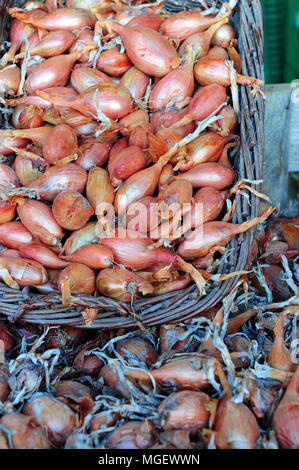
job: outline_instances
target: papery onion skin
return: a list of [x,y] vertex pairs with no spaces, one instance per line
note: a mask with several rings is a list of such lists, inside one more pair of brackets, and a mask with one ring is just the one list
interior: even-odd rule
[[[48,108],[43,114],[44,120],[50,123],[55,125],[62,124],[67,124],[73,128],[76,135],[78,136],[91,133],[96,131],[98,127],[97,122],[93,120],[92,116],[90,117],[85,116],[77,110],[70,108]],[[89,128],[92,129],[88,132],[84,131],[84,127],[85,125],[85,130]]]
[[69,326],[61,326],[63,327],[54,328],[50,330],[46,340],[46,344],[49,349],[56,348],[63,349],[67,349],[73,346],[77,346],[84,342],[88,338],[88,334],[86,337],[86,332],[81,329],[75,327]]
[[102,52],[96,64],[97,69],[101,70],[109,75],[116,76],[122,76],[126,72],[127,72],[132,65],[132,63],[126,53],[122,53],[117,49],[110,49]]
[[[155,134],[163,127],[170,128],[174,124],[178,122],[188,114],[189,114],[189,107],[182,109],[178,111],[177,110],[173,111],[164,111],[152,113],[150,119],[154,129]],[[195,128],[195,123],[189,120],[187,124],[177,128],[174,131],[182,137],[184,137],[193,132]]]
[[148,367],[156,362],[158,355],[151,343],[150,343],[142,338],[125,339],[118,342],[116,348],[116,352],[122,356],[126,361],[130,365],[134,366],[138,361],[142,361]]
[[186,330],[184,327],[174,324],[169,324],[167,325],[162,325],[160,328],[160,353],[164,353],[172,350],[179,351],[183,352],[190,341],[190,337],[186,337]]
[[61,191],[55,198],[53,202],[52,209],[54,217],[61,227],[68,230],[77,230],[83,227],[88,222],[89,218],[93,215],[94,211],[86,198],[79,193],[69,190]]
[[0,186],[3,190],[3,188],[11,189],[14,187],[18,186],[18,181],[14,170],[9,166],[3,163],[0,163]]
[[149,141],[148,137],[150,132],[152,132],[152,125],[147,123],[144,124],[139,126],[134,127],[130,133],[129,138],[129,145],[138,147],[143,150],[146,150],[149,146]]
[[11,437],[11,442],[14,449],[51,449],[50,443],[49,443],[46,432],[43,427],[39,426],[33,418],[17,412],[4,414],[1,418],[0,421],[1,426],[5,428]]
[[12,17],[16,18],[26,23],[29,23],[37,27],[51,31],[63,30],[72,32],[73,31],[79,30],[84,27],[94,27],[96,21],[94,15],[88,10],[81,8],[60,8],[40,18],[34,18],[32,11],[26,11],[20,12],[13,9],[8,10]]
[[[10,392],[10,388],[8,384],[7,377],[8,379],[6,372],[2,369],[0,369],[0,398],[1,402],[3,402],[7,401]],[[0,442],[0,449],[2,448],[1,445],[1,439]],[[0,327],[1,329],[1,324]]]
[[21,77],[21,73],[20,69],[16,64],[14,67],[10,67],[8,68],[4,67],[0,67],[0,91],[1,95],[7,94],[13,96],[17,92],[20,82]]
[[221,164],[212,162],[208,162],[197,165],[191,169],[175,177],[177,179],[185,179],[191,182],[193,188],[210,187],[220,190],[222,190],[228,187],[233,183],[235,176],[235,172],[230,168]]
[[95,354],[90,354],[87,348],[83,348],[75,357],[73,362],[73,366],[85,375],[87,374],[90,375],[98,375],[100,370],[103,365],[103,361]]
[[182,206],[184,204],[191,204],[192,196],[192,187],[191,183],[185,180],[175,180],[167,185],[167,186],[160,197],[160,199],[170,206],[173,204],[178,204]]
[[194,204],[202,204],[202,214],[200,213],[197,218],[195,209],[191,209],[191,211],[186,217],[186,225],[192,229],[203,223],[210,222],[216,219],[219,215],[223,208],[226,199],[228,195],[226,192],[221,192],[214,188],[205,187],[198,190],[194,195]]
[[30,231],[19,221],[15,221],[7,223],[0,225],[0,242],[9,248],[14,249],[18,249],[24,244],[29,244],[34,242],[34,237]]
[[63,281],[69,281],[70,287],[70,292],[73,294],[93,294],[95,287],[95,274],[90,268],[83,264],[77,263],[71,263],[60,273],[58,281],[59,288],[62,290]]
[[227,60],[229,57],[227,51],[221,47],[215,46],[210,49],[208,54],[207,55],[211,57],[218,57]]
[[31,142],[26,138],[16,137],[0,136],[0,153],[4,155],[8,155],[12,153],[12,151],[10,147],[20,148],[24,148]]
[[122,425],[114,431],[113,431],[108,440],[109,448],[114,449],[145,449],[149,448],[153,445],[155,441],[154,436],[154,424],[149,421],[131,421]]
[[212,39],[211,43],[212,45],[220,47],[225,48],[229,47],[231,43],[235,38],[235,32],[233,27],[229,24],[225,24],[220,27],[218,31],[216,31]]
[[41,198],[49,201],[53,201],[57,194],[62,191],[67,189],[83,193],[86,185],[87,177],[86,171],[78,165],[70,163],[63,166],[53,166],[47,170],[44,174],[29,185],[29,188],[34,189],[38,192]]
[[68,435],[72,433],[75,428],[79,425],[79,421],[77,415],[64,403],[53,397],[45,395],[41,395],[32,399],[25,404],[24,410],[24,414],[33,417],[38,424],[46,428],[50,441],[55,445],[61,446],[65,441]]
[[22,256],[20,254],[19,250],[9,249],[5,249],[0,252],[2,257],[9,257],[22,258]]
[[109,157],[111,148],[114,142],[99,142],[95,139],[88,139],[79,146],[78,151],[79,156],[76,160],[76,164],[80,165],[84,170],[88,171],[96,167],[102,167],[107,161]]
[[153,292],[153,286],[140,276],[130,271],[119,267],[104,269],[98,274],[97,281],[97,287],[102,294],[117,300],[125,302],[128,302],[134,299],[138,292],[141,292],[145,294],[149,294]]
[[195,33],[206,30],[209,26],[220,20],[215,19],[212,15],[202,15],[197,11],[183,11],[178,13],[173,14],[162,23],[161,28],[162,33],[166,36],[183,40]]
[[[150,373],[158,383],[165,385],[176,385],[179,390],[199,390],[208,388],[210,384],[208,379],[207,372],[204,367],[205,362],[208,357],[200,354],[189,355],[187,358],[176,357],[174,358],[157,369],[151,369]],[[149,381],[150,379],[148,375],[142,371],[128,371],[127,375],[136,379]]]
[[189,430],[195,430],[207,426],[210,418],[209,406],[212,401],[208,395],[202,392],[190,391],[180,391],[182,392],[173,393],[164,400],[163,400],[158,409],[160,422],[164,430],[178,429]]
[[95,211],[99,205],[103,203],[112,204],[114,200],[115,195],[113,186],[111,184],[108,172],[104,169],[100,168],[94,168],[89,172],[88,177],[86,188],[86,196],[89,202]]
[[160,190],[161,186],[171,180],[175,174],[173,168],[173,167],[170,163],[166,165],[165,166],[162,170],[159,181],[158,189]]
[[143,27],[136,26],[132,27],[128,26],[124,27],[116,23],[111,24],[112,29],[120,35],[124,43],[127,54],[135,66],[143,72],[149,75],[160,77],[165,75],[174,68],[178,67],[181,61],[175,49],[170,44],[167,38],[152,29]]
[[[29,37],[27,43],[24,41],[21,46],[19,55],[16,55],[15,60],[24,58],[26,53],[26,48],[29,52],[39,44],[43,36],[47,32],[42,32],[41,34],[38,30],[34,29],[34,31]],[[28,70],[32,69],[29,65]]]
[[[15,54],[20,47],[24,41],[25,37],[29,38],[34,34],[35,30],[32,25],[28,25],[16,19],[12,23],[10,30],[10,37],[11,43],[10,47],[8,51],[1,60],[1,64],[5,65],[9,62],[14,60]],[[46,13],[40,10],[34,12],[34,16],[44,16]]]
[[[213,84],[218,84],[226,87],[230,86],[230,71],[225,59],[217,56],[212,56],[209,54],[206,56],[201,58],[196,64],[194,68],[194,75],[197,81],[200,85],[207,86]],[[251,86],[254,85],[263,85],[263,82],[252,77],[248,77],[241,75],[237,73],[237,83],[239,84]]]
[[[4,322],[0,321],[0,339],[4,348],[4,352],[7,351],[9,351],[15,347],[15,341],[13,337],[13,336],[8,329],[6,324]],[[1,374],[1,370],[0,369],[0,374]],[[0,253],[1,255],[1,251]]]
[[189,123],[190,121],[197,120],[201,121],[205,119],[218,109],[222,105],[226,102],[227,96],[226,92],[226,88],[221,85],[214,83],[200,88],[193,97],[188,107],[188,113],[179,121],[175,123],[174,128],[183,126]]
[[137,16],[139,16],[141,12],[137,11],[139,10],[135,10],[128,8],[123,8],[125,9],[120,9],[120,11],[116,13],[114,17],[114,21],[116,21],[122,25],[127,25],[131,20]]
[[[51,102],[46,100],[35,94],[27,96],[23,96],[20,98],[7,100],[7,104],[10,106],[15,106],[20,104],[24,104],[28,106],[34,105],[41,109],[45,110],[51,106]],[[78,94],[74,89],[67,87],[53,87],[43,90],[50,96],[60,96],[70,98],[74,97]]]
[[187,235],[184,241],[179,245],[178,250],[179,255],[187,259],[202,257],[206,256],[214,246],[226,246],[235,234],[231,230],[231,224],[219,221],[220,222],[209,222],[203,225],[203,227],[199,226],[196,230],[189,235]]
[[34,47],[30,49],[31,55],[38,55],[42,57],[47,58],[55,56],[62,54],[70,48],[74,42],[75,38],[69,31],[54,31],[50,32],[44,36],[40,42]]
[[115,425],[114,413],[109,411],[103,411],[105,412],[96,413],[93,417],[91,421],[91,430],[93,431],[97,431],[101,429],[102,428],[111,427],[114,423]]
[[0,201],[0,224],[2,224],[10,222],[14,220],[16,213],[16,208],[14,205],[9,202],[4,201]]
[[[126,226],[128,229],[146,234],[152,229],[158,227],[160,219],[159,215],[157,211],[158,207],[156,198],[150,196],[146,196],[137,201],[129,206],[126,215]],[[142,220],[134,220],[137,215],[141,216],[142,213]]]
[[90,268],[96,270],[106,268],[112,265],[114,259],[112,251],[107,247],[103,246],[99,244],[89,244],[81,247],[71,254],[67,256],[60,256],[64,260],[84,264]]
[[128,398],[130,397],[130,392],[129,387],[125,384],[123,380],[121,380],[118,373],[114,369],[111,365],[108,364],[103,367],[102,367],[100,376],[104,379],[105,383],[112,389],[116,391],[122,396]]
[[91,389],[86,385],[76,381],[72,380],[60,380],[55,386],[57,396],[62,397],[70,401],[70,405],[73,402],[77,404],[82,412],[83,416],[85,416],[91,412],[93,408],[95,403],[93,398]]
[[[92,8],[98,6],[98,0],[66,0],[65,5],[68,8],[81,8],[88,9],[92,10]],[[105,5],[107,9],[107,12],[111,12],[110,3],[106,4],[107,3],[103,1],[102,3],[101,1],[101,9]]]
[[226,398],[223,398],[217,411],[216,419],[214,427],[215,431],[215,440],[217,448],[224,449],[253,449],[260,434],[257,421],[255,417],[248,407],[242,403],[235,403]]
[[130,26],[141,26],[153,29],[153,30],[158,31],[165,18],[161,15],[154,13],[146,12],[148,13],[138,15],[131,19],[127,24]]
[[119,139],[113,146],[110,151],[110,160],[112,160],[114,156],[115,156],[123,149],[128,147],[128,143],[126,138],[122,137],[124,138]]
[[15,128],[24,129],[30,128],[41,127],[44,122],[40,109],[32,105],[28,107],[24,104],[19,104],[14,110],[12,118],[12,122]]
[[[30,142],[30,140],[37,145],[41,146],[47,135],[51,132],[52,126],[43,126],[38,128],[18,129],[14,129],[0,130],[0,150],[3,154],[4,152],[1,147],[5,145],[5,141],[9,142],[9,145],[13,147],[22,148],[26,147]],[[5,154],[11,153],[11,149],[9,149],[9,152]]]
[[178,291],[187,287],[191,284],[192,280],[192,279],[186,276],[179,276],[179,277],[173,280],[157,282],[154,285],[154,289],[153,296],[163,295],[164,294],[176,291]]
[[97,116],[97,105],[108,118],[115,120],[127,115],[132,110],[132,98],[130,93],[125,87],[112,83],[102,83],[90,88],[73,99],[66,100],[58,97],[49,97],[49,99],[55,106],[68,107],[78,110],[83,114],[89,117],[92,115]]
[[73,70],[71,77],[71,83],[74,89],[79,93],[81,93],[85,91],[89,88],[97,85],[101,83],[111,83],[112,81],[110,77],[104,73],[99,70],[93,68],[83,67],[78,67]]
[[70,54],[64,54],[49,58],[37,65],[34,69],[28,76],[25,83],[25,88],[29,94],[33,94],[39,90],[44,90],[51,87],[64,87],[67,83],[71,70],[81,51]]
[[90,222],[82,228],[78,230],[73,232],[71,236],[67,239],[64,245],[61,253],[65,253],[66,256],[71,254],[83,246],[99,242],[98,241],[98,237],[96,233],[96,222]]
[[149,84],[150,77],[144,73],[134,66],[132,66],[122,77],[120,83],[121,85],[126,87],[130,92],[132,96],[135,100],[137,99],[141,99],[144,97],[147,87]]
[[83,124],[75,128],[75,130],[78,136],[82,137],[86,137],[93,136],[94,134],[98,129],[98,125],[96,121],[92,121],[87,124]]
[[41,264],[34,261],[28,259],[3,257],[0,256],[0,266],[8,270],[9,274],[16,283],[21,286],[33,286],[40,285],[44,284],[47,280],[47,273]]
[[136,127],[142,126],[149,123],[149,117],[147,112],[143,110],[139,109],[130,113],[119,120],[119,125],[118,127],[121,134],[126,136],[132,132]]
[[210,49],[211,41],[215,34],[221,27],[221,26],[227,22],[227,18],[222,19],[224,20],[218,22],[213,25],[208,29],[204,31],[201,31],[191,35],[188,35],[187,39],[183,42],[179,48],[179,52],[182,57],[186,52],[187,47],[191,47],[196,55],[197,61],[201,57],[207,55]]
[[215,131],[219,131],[224,135],[228,135],[231,133],[235,132],[237,127],[238,122],[238,118],[237,115],[232,107],[233,106],[227,105],[221,109],[221,114],[223,117],[219,119],[216,123],[211,124],[209,127],[210,129]]
[[129,146],[118,153],[113,159],[109,161],[108,166],[108,170],[111,182],[113,186],[117,186],[124,180],[128,178],[135,173],[141,170],[145,167],[146,163],[145,156],[141,149],[135,146]]
[[186,146],[186,150],[189,158],[187,162],[182,164],[179,170],[184,172],[189,170],[197,165],[208,162],[214,162],[218,160],[226,143],[227,143],[238,136],[234,136],[224,137],[217,133],[213,132],[205,132],[191,142]]
[[71,157],[75,156],[77,149],[77,137],[75,132],[72,127],[71,127],[66,124],[59,124],[51,129],[51,130],[44,140],[42,148],[43,148],[43,155],[46,161],[51,164],[57,164],[61,160],[67,157]]
[[38,244],[28,244],[20,247],[20,253],[23,258],[27,258],[40,263],[45,267],[55,269],[65,268],[69,263],[60,259],[55,252],[52,251],[49,247]]
[[123,238],[105,238],[101,239],[101,244],[110,248],[113,253],[116,262],[137,270],[143,270],[148,268],[157,263],[170,263],[175,261],[175,256],[169,249],[163,248],[154,248],[156,249],[145,251],[146,247],[153,244],[152,240],[148,238]]
[[273,208],[271,206],[262,216],[247,221],[240,224],[236,224],[220,221],[207,222],[201,226],[199,226],[192,232],[186,235],[184,240],[180,244],[178,248],[177,253],[184,258],[188,259],[202,257],[206,256],[214,247],[225,246],[229,243],[232,238],[241,233],[245,232],[251,228],[265,221],[273,212]]
[[183,102],[185,102],[187,98],[192,96],[194,89],[194,84],[193,65],[196,57],[191,48],[187,50],[184,62],[181,66],[167,74],[166,76],[162,77],[153,89],[149,98],[149,105],[151,110],[156,110],[165,108],[170,103],[174,101],[176,106]]
[[51,208],[43,202],[34,200],[27,199],[27,200],[20,204],[17,209],[18,217],[19,215],[21,221],[28,230],[40,239],[43,243],[54,246],[59,245],[60,239],[64,236],[62,229],[55,219]]
[[22,186],[28,187],[34,181],[41,176],[47,167],[47,164],[44,159],[40,158],[36,155],[36,159],[27,157],[21,153],[17,156],[14,161],[14,167],[18,178]]
[[[93,41],[94,37],[94,33],[92,30],[88,29],[82,29],[77,36],[77,37],[75,41],[71,47],[69,51],[71,53],[81,50],[87,46],[87,45]],[[90,51],[86,51],[78,58],[78,62],[83,63],[85,63],[89,61]]]
[[299,368],[298,366],[293,376],[281,401],[275,411],[272,423],[280,446],[285,449],[298,449],[299,445],[299,428],[298,424],[299,420]]
[[128,206],[146,196],[152,196],[158,184],[161,172],[163,167],[169,161],[163,161],[163,156],[155,164],[136,173],[129,177],[121,186],[117,191],[114,203],[115,211],[120,215],[124,214]]

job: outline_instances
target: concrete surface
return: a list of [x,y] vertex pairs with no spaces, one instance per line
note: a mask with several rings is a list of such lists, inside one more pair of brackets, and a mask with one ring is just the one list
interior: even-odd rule
[[281,214],[285,215],[294,216],[299,214],[299,81],[292,84],[270,85],[266,87],[265,139],[265,148],[263,178],[264,182],[262,191],[269,195],[274,205],[278,207]]

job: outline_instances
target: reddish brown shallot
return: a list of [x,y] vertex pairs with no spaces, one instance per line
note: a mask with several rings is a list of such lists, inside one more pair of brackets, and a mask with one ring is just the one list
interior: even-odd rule
[[60,274],[58,280],[58,285],[60,290],[62,294],[62,300],[64,305],[70,305],[72,301],[72,297],[71,294],[88,294],[92,295],[95,289],[95,281],[96,279],[95,274],[90,268],[83,264],[77,263],[70,263]]
[[34,11],[21,11],[18,9],[10,8],[8,11],[12,17],[16,18],[25,23],[29,23],[35,27],[52,31],[62,30],[71,32],[86,27],[93,27],[96,21],[94,15],[89,10],[81,8],[60,8],[47,14],[38,15],[34,14]]
[[177,52],[171,45],[166,37],[150,28],[139,26],[127,26],[125,27],[117,23],[111,23],[111,29],[120,35],[123,41],[127,54],[134,65],[144,73],[158,77],[162,77],[172,70],[180,65],[181,60]]
[[297,367],[296,371],[288,385],[287,389],[273,416],[273,425],[278,441],[282,448],[293,449],[297,449],[299,441],[298,423],[299,417],[299,396],[298,392],[299,388],[299,368]]

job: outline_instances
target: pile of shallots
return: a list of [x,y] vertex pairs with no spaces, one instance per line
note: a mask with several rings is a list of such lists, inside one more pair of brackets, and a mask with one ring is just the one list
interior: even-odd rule
[[5,361],[0,370],[0,449],[64,448],[73,449],[275,449],[279,448],[294,449],[299,447],[299,288],[299,231],[299,218],[291,220],[275,219],[255,241],[249,266],[250,274],[244,275],[234,290],[217,306],[189,322],[165,325],[145,330],[100,332],[79,329],[69,326],[48,328],[20,323],[0,322],[0,339],[5,348]]
[[61,292],[64,305],[72,305],[72,294],[105,295],[121,301],[131,301],[138,295],[157,295],[181,289],[194,281],[202,295],[207,291],[209,281],[213,281],[214,257],[225,252],[226,246],[234,236],[264,221],[272,212],[271,207],[263,216],[239,225],[230,223],[234,212],[234,195],[240,191],[253,190],[237,178],[228,153],[235,152],[239,144],[237,84],[253,87],[257,93],[264,82],[242,75],[234,28],[229,24],[231,9],[226,3],[218,14],[213,10],[197,10],[172,14],[164,10],[163,1],[152,4],[109,2],[102,0],[66,0],[65,7],[53,0],[44,3],[31,1],[22,8],[12,8],[8,10],[13,19],[10,35],[11,45],[1,60],[0,78],[1,102],[4,110],[5,128],[0,131],[0,196],[0,241],[4,248],[0,254],[0,277],[10,287],[30,286],[45,292]]

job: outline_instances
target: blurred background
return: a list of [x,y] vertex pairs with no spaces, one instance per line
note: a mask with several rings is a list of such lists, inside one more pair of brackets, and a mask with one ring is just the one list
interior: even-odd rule
[[281,83],[288,83],[295,79],[299,79],[299,0],[262,0],[262,4],[264,20],[265,46],[265,68],[266,82],[270,84]]
[[293,216],[299,214],[299,0],[261,0],[263,11],[265,42],[265,51],[264,55],[266,88],[267,95],[266,104],[265,129],[264,191],[269,194],[273,202],[279,207],[281,214]]

